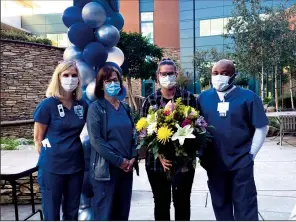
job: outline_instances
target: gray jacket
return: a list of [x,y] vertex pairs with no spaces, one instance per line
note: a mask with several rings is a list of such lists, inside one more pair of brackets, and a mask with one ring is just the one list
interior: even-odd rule
[[[113,148],[108,144],[107,137],[107,124],[106,101],[104,98],[100,98],[92,103],[89,107],[87,117],[87,128],[89,136],[91,146],[90,169],[90,176],[96,180],[101,181],[106,181],[110,180],[109,164],[119,167],[123,164],[123,159],[124,158],[115,153]],[[131,111],[130,107],[126,104],[122,103],[128,114],[132,122],[134,135],[133,136],[133,155],[130,157],[136,157],[136,142],[137,142],[135,129]]]

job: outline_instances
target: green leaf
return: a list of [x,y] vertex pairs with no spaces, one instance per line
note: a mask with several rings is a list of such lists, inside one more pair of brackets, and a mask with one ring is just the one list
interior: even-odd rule
[[148,148],[149,150],[150,146],[154,146],[154,145],[156,142],[156,138],[154,139],[148,144],[147,148]]
[[157,146],[157,142],[153,147],[153,151],[154,155],[156,153],[158,153],[159,149],[158,144]]
[[141,140],[143,141],[140,141],[140,143],[136,148],[136,150],[138,150],[145,144],[145,140]]

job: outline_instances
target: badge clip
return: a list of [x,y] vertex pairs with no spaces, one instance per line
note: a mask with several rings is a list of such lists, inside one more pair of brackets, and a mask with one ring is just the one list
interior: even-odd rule
[[60,117],[64,117],[65,115],[64,108],[63,110],[63,106],[64,105],[60,104],[56,107],[58,107],[58,109]]
[[217,111],[219,112],[219,116],[222,117],[226,117],[227,113],[227,112],[229,109],[229,102],[224,102],[224,99],[222,102],[218,103]]

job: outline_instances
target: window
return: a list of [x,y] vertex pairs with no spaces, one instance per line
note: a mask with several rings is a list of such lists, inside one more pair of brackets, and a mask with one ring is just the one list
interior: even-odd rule
[[[221,18],[205,20],[200,20],[200,36],[212,36],[216,35],[229,34],[233,34],[233,30],[230,30],[229,33],[227,32],[226,27],[226,26],[229,22],[229,20],[233,17],[229,17],[225,18]],[[247,24],[242,24],[240,28],[239,32],[244,32]],[[259,15],[259,16],[261,20],[266,20],[264,19],[268,18],[268,15],[262,14]],[[242,17],[238,17],[239,19]]]
[[142,35],[148,38],[151,44],[152,43],[153,45],[154,39],[154,35],[153,18],[153,12],[142,12],[141,15],[141,31]]
[[47,34],[46,37],[52,41],[52,45],[58,47],[65,47],[65,48],[69,46],[70,46],[70,42],[66,33],[61,33],[63,34]]
[[210,23],[211,25],[210,20],[201,20],[200,23],[200,36],[210,36],[211,34],[210,25]]
[[225,27],[227,24],[230,18],[216,18],[218,19],[200,20],[200,36],[212,36],[226,34],[227,32],[226,28]]
[[211,22],[211,35],[222,35],[223,33],[223,29],[224,27],[223,22],[223,18],[218,18],[220,19],[212,19]]
[[153,22],[153,12],[144,12],[142,13],[141,14],[141,22]]

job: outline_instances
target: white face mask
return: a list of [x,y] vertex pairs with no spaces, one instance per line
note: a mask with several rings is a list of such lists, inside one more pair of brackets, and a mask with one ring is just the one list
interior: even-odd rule
[[169,89],[175,86],[176,84],[176,75],[172,75],[170,76],[168,75],[165,77],[160,76],[159,79],[160,85],[165,88]]
[[229,86],[229,82],[230,78],[229,76],[219,75],[212,75],[212,83],[214,88],[218,91],[223,91]]
[[79,80],[78,81],[78,77],[62,77],[61,80],[61,84],[64,90],[68,92],[72,92],[77,88]]

